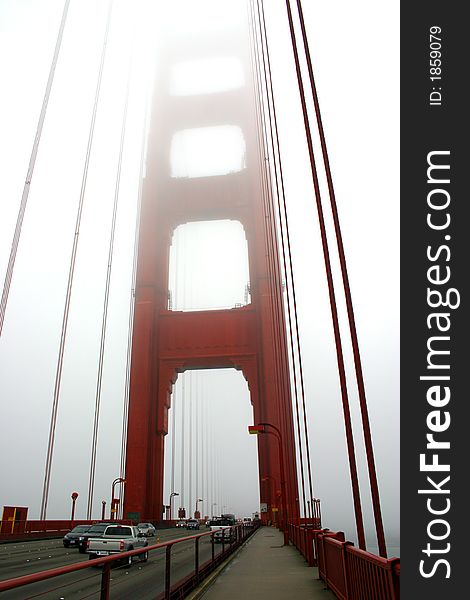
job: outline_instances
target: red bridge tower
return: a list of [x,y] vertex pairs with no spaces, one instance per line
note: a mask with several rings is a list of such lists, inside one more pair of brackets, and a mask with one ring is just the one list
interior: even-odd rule
[[[162,62],[154,94],[146,163],[146,174],[143,184],[133,337],[126,470],[124,517],[138,513],[140,520],[161,520],[163,507],[164,445],[173,386],[180,372],[192,369],[233,368],[241,370],[248,383],[255,422],[268,422],[279,428],[282,434],[285,465],[287,506],[290,519],[299,515],[296,460],[284,316],[283,296],[271,200],[266,190],[267,167],[257,115],[257,103],[248,32],[236,29],[203,38],[173,39],[166,41],[162,53]],[[188,222],[230,218],[242,222],[248,243],[251,303],[240,308],[191,312],[171,311],[168,306],[169,252],[173,232],[178,225]],[[246,151],[242,168],[236,172],[204,177],[171,177],[170,150],[172,137],[179,130],[223,125],[238,126],[243,133]],[[172,68],[179,63],[204,59],[206,66],[214,57],[234,57],[243,67],[245,84],[238,88],[210,94],[179,96],[169,94]],[[277,498],[273,497],[280,485],[279,447],[274,436],[260,435],[258,441],[261,502],[277,505]],[[267,478],[276,482],[275,486],[266,483]]]

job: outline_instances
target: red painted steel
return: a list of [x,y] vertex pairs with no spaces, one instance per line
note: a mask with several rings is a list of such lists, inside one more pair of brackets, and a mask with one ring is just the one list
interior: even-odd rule
[[355,547],[353,543],[344,540],[344,535],[341,531],[336,533],[325,530],[314,532],[315,551],[318,562],[319,576],[339,599],[347,600],[398,600],[400,596],[399,582],[400,578],[400,560],[396,558],[388,559],[370,553]]
[[[164,440],[168,430],[168,411],[171,406],[171,392],[179,373],[192,369],[235,368],[241,371],[248,383],[255,422],[265,421],[275,424],[282,433],[286,478],[287,513],[294,519],[299,516],[295,441],[293,427],[282,290],[277,247],[272,233],[272,206],[267,208],[262,176],[258,167],[258,145],[253,105],[255,100],[252,88],[195,97],[170,97],[166,88],[169,71],[174,63],[204,55],[230,53],[239,57],[245,67],[248,80],[250,73],[249,41],[246,32],[235,32],[230,35],[214,34],[214,39],[204,39],[199,50],[196,39],[188,49],[182,39],[163,48],[162,70],[155,91],[148,146],[146,176],[143,185],[132,353],[124,510],[124,515],[138,515],[141,520],[161,520],[163,512],[163,484]],[[168,273],[169,251],[174,230],[181,223],[219,219],[239,220],[244,227],[248,246],[251,300],[248,306],[226,310],[175,312],[168,310]],[[170,176],[169,154],[172,136],[178,129],[224,124],[239,125],[243,132],[246,146],[245,169],[222,176],[190,178],[174,178]],[[263,435],[258,444],[260,477],[268,475],[280,481],[280,468],[275,440]],[[270,486],[261,486],[261,501],[271,506],[277,503]]]
[[3,535],[21,534],[24,530],[28,512],[28,507],[7,506],[3,506],[2,515],[0,522],[0,540]]
[[[46,537],[60,537],[64,535],[77,525],[86,524],[93,524],[100,521],[96,519],[92,520],[83,520],[77,519],[75,520],[68,519],[64,520],[37,520],[17,521],[15,524],[15,530],[11,532],[11,521],[0,521],[0,541],[26,540],[35,538]],[[120,524],[136,524],[131,520],[120,520]]]
[[400,600],[400,559],[396,558],[388,559],[356,548],[352,542],[346,541],[342,532],[333,532],[327,529],[319,530],[312,527],[290,523],[289,528],[290,540],[304,556],[310,566],[318,566],[319,577],[336,596],[343,600]]
[[351,482],[357,534],[360,547],[365,549],[365,537],[356,459],[352,426],[341,336],[334,283],[331,266],[330,254],[319,183],[308,112],[302,80],[302,76],[296,40],[294,23],[290,4],[290,0],[286,0],[286,5],[295,64],[307,143],[311,167],[314,190],[315,202],[317,209],[328,288],[332,321],[336,350],[338,371],[343,408],[346,439],[347,443]]
[[374,456],[363,374],[353,306],[343,242],[329,158],[314,75],[301,0],[296,0],[303,41],[316,117],[327,181],[340,263],[352,345],[361,413],[371,492],[379,551],[381,556],[387,556],[379,493]]

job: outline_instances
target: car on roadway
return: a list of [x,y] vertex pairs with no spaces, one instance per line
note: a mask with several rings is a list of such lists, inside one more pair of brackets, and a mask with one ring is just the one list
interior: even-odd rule
[[175,526],[178,528],[185,528],[186,526],[186,520],[180,520],[176,522]]
[[243,526],[246,527],[253,527],[254,525],[252,518],[246,517],[244,518],[243,519]]
[[155,535],[156,533],[156,529],[153,525],[152,523],[139,523],[137,526],[140,532],[142,532],[145,536],[150,537]]
[[78,546],[80,536],[87,532],[92,525],[89,524],[85,525],[78,525],[66,534],[63,538],[63,544],[65,548]]
[[99,522],[99,523],[92,524],[88,530],[79,536],[78,547],[80,553],[85,553],[87,549],[87,543],[88,539],[102,537],[106,529],[110,525],[118,523],[113,522]]
[[192,529],[199,530],[200,528],[200,524],[198,520],[196,519],[189,519],[186,523],[186,528],[188,529]]
[[[144,548],[148,546],[148,541],[143,539],[146,535],[140,531],[138,527],[118,524],[108,524],[103,535],[96,538],[92,537],[87,540],[87,551],[90,560],[105,556],[115,555],[140,548]],[[139,560],[145,562],[149,559],[147,551],[138,556]],[[131,565],[134,557],[130,556],[124,559],[124,564]]]

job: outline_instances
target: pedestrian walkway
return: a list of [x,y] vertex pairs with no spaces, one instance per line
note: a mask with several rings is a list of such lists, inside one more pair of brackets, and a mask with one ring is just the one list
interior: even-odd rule
[[335,598],[334,594],[326,590],[323,582],[318,579],[317,569],[308,566],[301,554],[292,546],[283,546],[283,534],[274,528],[263,527],[249,539],[247,543],[228,564],[203,594],[197,596],[206,600],[256,600],[260,599],[281,600],[313,600],[318,599],[331,600]]

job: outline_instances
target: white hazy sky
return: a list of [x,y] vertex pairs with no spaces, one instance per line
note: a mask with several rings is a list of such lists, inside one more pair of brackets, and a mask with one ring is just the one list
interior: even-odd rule
[[[356,314],[386,531],[391,545],[397,547],[399,520],[399,92],[397,45],[399,2],[330,0],[303,2],[334,180]],[[244,2],[215,2],[217,10],[192,12],[173,1],[169,13],[153,11],[158,2],[115,0],[86,190],[66,346],[48,516],[68,516],[71,491],[78,491],[77,515],[85,517],[91,434],[110,226],[127,71],[134,21],[138,31],[134,45],[128,117],[120,189],[103,378],[101,418],[94,513],[98,516],[102,498],[109,500],[111,481],[118,475],[135,221],[146,94],[151,87],[156,22],[167,28],[220,27],[219,18],[233,22]],[[33,518],[38,516],[66,283],[107,6],[105,0],[72,0],[31,188],[0,346],[0,504],[27,505]],[[317,221],[283,0],[265,0],[292,242],[312,454],[315,494],[321,498],[325,525],[355,539],[340,395]],[[19,204],[63,6],[62,0],[0,0],[0,280],[3,284]],[[201,385],[208,390],[206,412],[221,388],[232,386],[236,396],[225,395],[233,421],[233,438],[220,468],[234,470],[235,477],[224,483],[219,504],[248,515],[258,508],[255,441],[245,433],[252,416],[243,381],[234,373],[209,374]],[[345,348],[367,530],[373,530],[350,350]],[[179,301],[195,299],[201,291],[187,281],[179,290]],[[243,298],[246,275],[242,272],[236,292]],[[225,417],[213,410],[215,424]],[[206,230],[200,234],[205,239],[214,234]],[[340,307],[343,325],[346,312]]]

